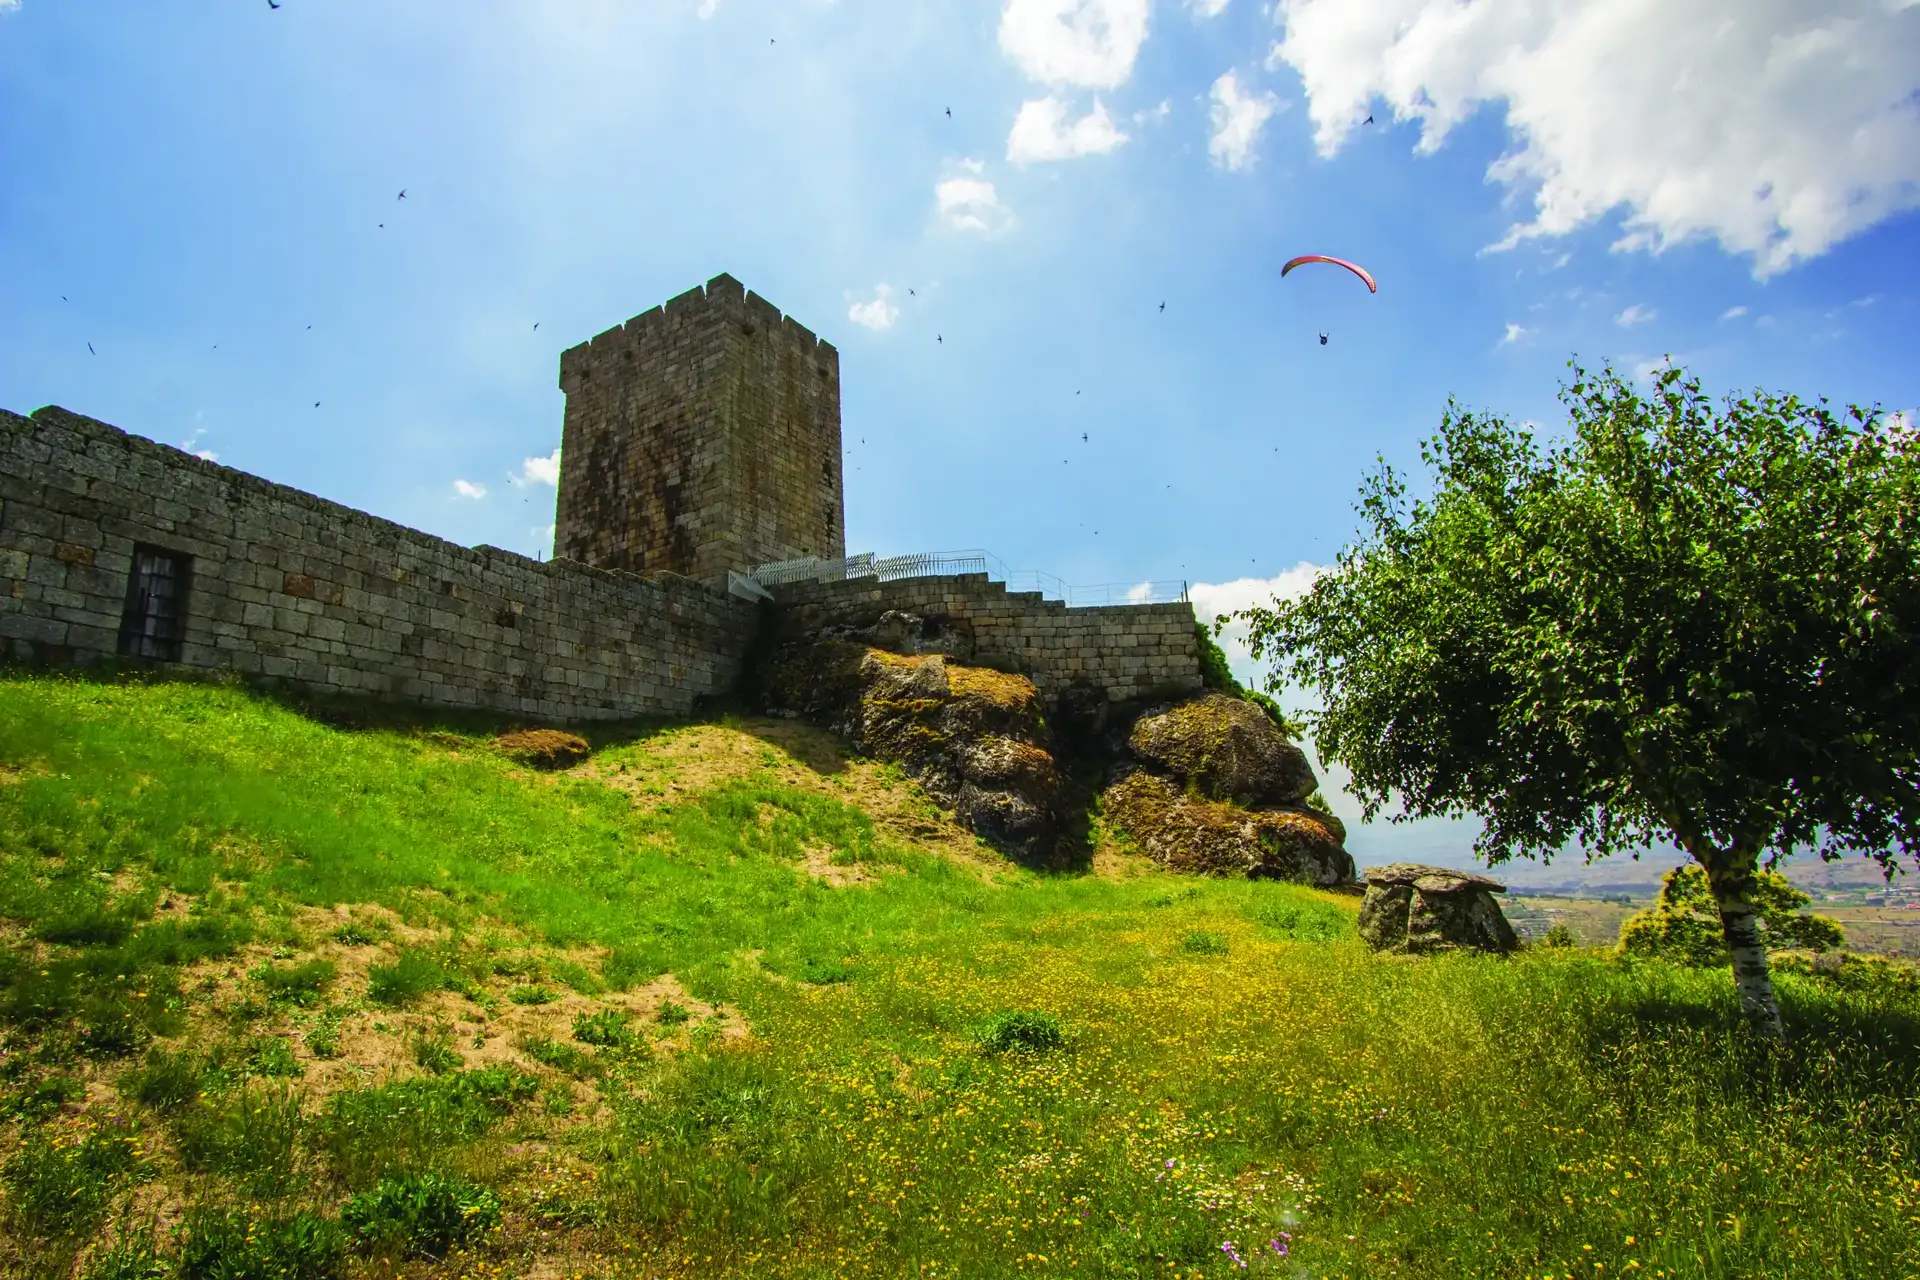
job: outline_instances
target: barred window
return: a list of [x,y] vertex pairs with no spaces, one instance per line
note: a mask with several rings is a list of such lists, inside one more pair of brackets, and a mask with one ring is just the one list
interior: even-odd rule
[[136,546],[119,641],[119,652],[127,655],[173,662],[180,661],[190,560],[187,556],[150,547]]

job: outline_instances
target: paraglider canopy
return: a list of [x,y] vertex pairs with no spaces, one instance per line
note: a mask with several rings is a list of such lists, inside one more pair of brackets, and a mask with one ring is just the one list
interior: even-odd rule
[[1377,286],[1373,277],[1363,268],[1352,262],[1333,257],[1321,255],[1305,255],[1291,259],[1283,266],[1281,274],[1283,278],[1296,267],[1306,263],[1324,263],[1344,268],[1358,276],[1367,286],[1370,292],[1377,293]]

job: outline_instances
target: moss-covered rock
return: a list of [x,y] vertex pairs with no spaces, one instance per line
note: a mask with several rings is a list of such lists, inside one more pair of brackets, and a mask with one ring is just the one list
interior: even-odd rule
[[1295,807],[1315,791],[1318,782],[1304,753],[1293,744],[1264,710],[1250,701],[1214,692],[1144,716],[1135,722],[1127,741],[1131,753],[1148,768],[1208,798],[1249,807]]
[[1171,871],[1193,874],[1283,879],[1325,887],[1352,882],[1355,864],[1342,846],[1343,831],[1334,817],[1304,807],[1251,809],[1182,791],[1167,779],[1140,769],[1127,775],[1105,790],[1102,809],[1107,820],[1133,840],[1146,855]]
[[1410,954],[1469,949],[1500,953],[1512,952],[1518,945],[1518,939],[1492,895],[1506,890],[1500,883],[1476,874],[1417,864],[1398,863],[1367,869],[1367,888],[1358,923],[1359,936],[1374,950]]
[[900,764],[936,802],[952,810],[964,825],[997,846],[1030,860],[1055,861],[1066,851],[1069,833],[1062,781],[1033,683],[1022,676],[959,664],[940,654],[903,655],[838,638],[810,638],[780,647],[763,665],[759,681],[760,697],[770,712],[804,716],[839,732],[865,754]]

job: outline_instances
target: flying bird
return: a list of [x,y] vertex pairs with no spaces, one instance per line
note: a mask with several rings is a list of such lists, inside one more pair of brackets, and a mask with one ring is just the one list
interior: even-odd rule
[[1159,303],[1159,312],[1164,313],[1166,306],[1165,300]]
[[1363,123],[1365,125],[1373,125],[1375,122],[1374,116],[1370,113]]
[[1083,433],[1082,438],[1083,442],[1087,442],[1089,438],[1087,433]]
[[952,119],[952,112],[950,106],[945,111],[947,118]]
[[62,294],[61,299],[63,303],[68,301],[68,297]]
[[281,4],[276,2],[276,0],[268,0],[268,3],[270,10],[277,10],[282,7]]
[[407,198],[407,193],[405,189],[403,189],[398,193],[397,200],[403,200]]
[[315,401],[313,407],[317,408],[320,407],[321,402],[317,401]]
[[916,296],[915,290],[909,287],[909,296]]
[[533,326],[533,330],[537,331],[539,326],[539,322],[535,322]]
[[98,354],[96,353],[90,341],[87,344],[90,354]]
[[384,228],[384,224],[383,222],[378,224],[378,227],[382,229]]
[[1329,341],[1329,335],[1325,333],[1319,333],[1319,341],[1320,345],[1327,345]]
[[943,344],[943,336],[936,334],[936,342],[942,344]]

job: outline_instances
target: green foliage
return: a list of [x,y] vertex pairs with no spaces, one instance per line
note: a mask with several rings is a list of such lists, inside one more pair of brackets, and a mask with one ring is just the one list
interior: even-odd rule
[[335,965],[325,960],[314,960],[299,964],[283,966],[262,965],[249,974],[266,992],[270,1001],[307,1007],[320,1001],[324,987],[331,983],[336,971]]
[[1533,944],[1542,948],[1563,950],[1579,947],[1579,941],[1572,929],[1562,921],[1557,921]]
[[1057,1018],[1050,1014],[1030,1011],[1003,1011],[989,1018],[980,1031],[979,1038],[982,1047],[991,1053],[1022,1052],[1044,1052],[1061,1048],[1065,1042],[1064,1032]]
[[445,1034],[423,1034],[414,1035],[411,1042],[411,1051],[414,1062],[423,1069],[435,1075],[442,1075],[460,1069],[464,1059]]
[[1229,941],[1222,933],[1206,930],[1189,930],[1182,934],[1179,941],[1180,949],[1190,954],[1214,956],[1225,955],[1229,952]]
[[373,945],[378,939],[372,931],[355,922],[349,922],[336,928],[331,935],[333,940],[345,946],[359,947]]
[[123,1231],[109,1247],[99,1251],[91,1258],[82,1274],[81,1280],[165,1280],[174,1272],[170,1259],[162,1252],[154,1228],[148,1227]]
[[130,1071],[121,1079],[120,1088],[123,1095],[163,1113],[175,1111],[194,1101],[208,1086],[209,1063],[189,1050],[172,1051],[156,1046],[148,1051],[143,1065]]
[[336,1059],[341,1053],[340,1037],[340,1020],[338,1016],[330,1017],[323,1015],[314,1020],[307,1028],[304,1037],[307,1048],[318,1059]]
[[444,1148],[479,1137],[537,1091],[538,1081],[532,1076],[502,1067],[491,1067],[434,1077],[414,1078],[374,1088],[336,1093],[313,1123],[315,1143],[349,1185],[366,1185],[389,1171],[423,1168]]
[[604,993],[608,987],[584,966],[564,960],[554,960],[548,966],[554,978],[581,995],[594,996]]
[[434,954],[420,949],[403,950],[392,965],[373,965],[368,968],[368,998],[375,1003],[391,1007],[405,1007],[415,1003],[428,993],[442,989],[457,980]]
[[537,1006],[549,1003],[557,998],[557,993],[550,988],[537,984],[523,984],[512,987],[508,993],[509,1000],[516,1004]]
[[1288,718],[1277,702],[1266,694],[1243,686],[1232,673],[1227,657],[1214,638],[1227,619],[1223,616],[1211,627],[1199,621],[1195,622],[1195,637],[1201,665],[1203,687],[1249,701],[1260,707],[1290,740],[1299,741],[1304,733],[1303,727]]
[[55,1115],[67,1104],[85,1097],[85,1086],[78,1080],[64,1076],[51,1076],[9,1091],[0,1100],[0,1119],[15,1119],[26,1125],[39,1124]]
[[351,1197],[341,1209],[341,1221],[362,1248],[378,1252],[404,1253],[428,1259],[438,1259],[455,1249],[468,1245],[501,1223],[500,1203],[491,1191],[463,1180],[429,1172],[382,1178],[376,1185]]
[[849,982],[855,978],[857,971],[854,965],[842,959],[824,959],[816,957],[808,957],[801,964],[798,976],[804,982],[815,985],[830,985]]
[[[1630,917],[1622,927],[1618,947],[1622,953],[1696,966],[1729,965],[1719,912],[1704,869],[1694,863],[1672,869],[1663,876],[1661,894],[1655,905]],[[1839,925],[1827,917],[1801,913],[1812,899],[1775,871],[1758,872],[1752,898],[1760,923],[1762,940],[1769,949],[1802,948],[1818,952],[1838,948],[1845,941]]]
[[572,1025],[572,1033],[575,1039],[586,1044],[624,1050],[638,1042],[638,1038],[628,1024],[627,1015],[619,1009],[604,1009],[594,1013],[576,1015]]
[[1314,726],[1323,758],[1347,763],[1369,818],[1393,795],[1415,816],[1473,811],[1486,821],[1476,849],[1496,860],[1579,842],[1601,852],[1669,839],[1753,853],[1815,844],[1884,854],[1920,837],[1920,795],[1897,778],[1920,753],[1920,726],[1904,661],[1920,618],[1919,456],[1878,416],[1762,393],[1716,408],[1680,369],[1662,371],[1648,400],[1609,370],[1592,377],[1579,368],[1561,396],[1571,415],[1571,438],[1545,448],[1502,418],[1449,407],[1437,437],[1422,445],[1435,493],[1409,505],[1404,481],[1386,466],[1362,487],[1363,538],[1301,599],[1247,612],[1255,653],[1274,653],[1326,703]]
[[668,999],[662,1003],[655,1015],[658,1026],[670,1028],[689,1021],[692,1015],[686,1007]]
[[294,1054],[291,1040],[281,1036],[259,1036],[250,1038],[239,1046],[243,1074],[274,1079],[296,1078],[304,1074],[304,1069]]
[[136,1134],[130,1129],[115,1125],[90,1126],[78,1140],[40,1130],[33,1132],[0,1171],[0,1183],[5,1189],[4,1218],[24,1235],[41,1238],[72,1237],[93,1231],[103,1220],[114,1197],[137,1167]]
[[333,1280],[340,1275],[346,1252],[346,1236],[337,1223],[306,1210],[287,1216],[261,1217],[246,1209],[200,1206],[189,1211],[183,1225],[184,1240],[179,1270],[180,1280]]
[[1297,942],[1322,943],[1355,936],[1355,921],[1351,914],[1322,901],[1294,897],[1290,895],[1262,901],[1252,913],[1253,919],[1280,937]]
[[262,1191],[284,1186],[293,1174],[298,1160],[300,1139],[305,1125],[298,1094],[286,1086],[257,1084],[209,1097],[176,1112],[170,1120],[182,1161],[190,1170],[219,1173]]
[[595,1074],[599,1068],[593,1056],[571,1045],[543,1036],[522,1036],[518,1042],[518,1047],[536,1062],[581,1078]]

